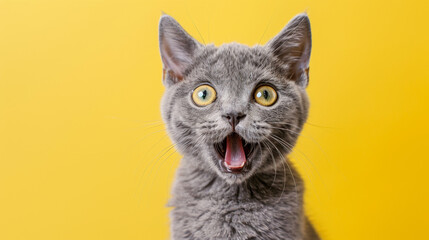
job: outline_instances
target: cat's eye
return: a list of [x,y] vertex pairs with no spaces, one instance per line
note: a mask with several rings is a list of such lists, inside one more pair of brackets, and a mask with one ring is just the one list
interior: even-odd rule
[[212,103],[216,98],[216,92],[214,88],[208,85],[201,85],[194,90],[192,94],[192,99],[196,105],[201,106],[206,106]]
[[270,106],[274,104],[276,102],[277,98],[277,94],[276,90],[272,87],[266,85],[258,87],[254,93],[254,98],[257,103],[262,105],[265,106]]

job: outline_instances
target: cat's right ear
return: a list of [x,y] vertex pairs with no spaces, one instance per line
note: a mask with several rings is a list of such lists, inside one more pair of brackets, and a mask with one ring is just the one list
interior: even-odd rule
[[160,52],[163,64],[163,81],[166,86],[168,86],[183,80],[186,69],[191,65],[194,59],[195,51],[202,46],[200,43],[193,38],[181,27],[179,23],[170,16],[166,15],[162,15],[159,24],[159,42]]
[[303,87],[307,87],[309,80],[309,63],[312,43],[311,36],[310,20],[305,12],[294,17],[283,29],[280,33],[267,43],[268,46],[283,66],[284,68],[288,70],[289,74],[288,78],[295,81],[299,85]]

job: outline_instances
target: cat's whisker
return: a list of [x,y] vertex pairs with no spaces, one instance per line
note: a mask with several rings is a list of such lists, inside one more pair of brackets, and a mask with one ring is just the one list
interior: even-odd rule
[[[267,146],[263,141],[262,144],[266,147],[270,154],[274,165],[274,171],[275,169],[274,177],[269,189],[271,189],[272,188],[274,184],[276,179],[277,173],[276,161],[271,150],[269,146]],[[261,154],[262,156],[262,152],[261,150]]]
[[162,121],[158,122],[154,122],[142,124],[139,124],[138,128],[145,127],[149,127],[153,126],[164,125],[164,122]]
[[286,128],[271,126],[270,128],[282,130],[284,130],[297,135],[297,136],[301,136],[306,137],[305,135],[301,135],[303,134],[299,132],[296,132],[292,130]]
[[301,151],[297,148],[295,147],[291,144],[280,138],[280,137],[273,134],[273,135],[270,136],[280,144],[284,146],[287,150],[291,152],[294,149],[296,149],[299,153],[305,157],[305,158],[311,165],[315,170],[321,180],[322,180],[322,177],[321,177],[319,172],[318,172],[316,167],[314,163]]
[[[172,152],[167,156],[162,159],[161,160],[159,164],[154,172],[155,176],[153,178],[153,182],[155,182],[156,183],[159,176],[159,172],[158,170],[162,169],[163,165],[167,162],[168,162],[168,159],[176,153],[178,152],[174,149],[174,151]],[[153,186],[152,184],[151,186]]]
[[[152,170],[155,164],[159,159],[170,151],[174,146],[174,144],[169,144],[169,145],[161,150],[148,162],[147,162],[145,167],[140,175],[138,179],[139,185],[140,186],[142,186],[141,191],[145,192],[146,183],[144,180],[145,177],[150,176],[150,173]],[[150,167],[150,171],[148,172],[148,171]],[[148,173],[149,175],[145,175]]]
[[143,120],[137,122],[146,123],[161,123],[165,122],[161,119],[156,119],[158,120]]
[[298,130],[302,130],[302,127],[299,126],[294,124],[282,121],[266,121],[266,123],[271,124],[286,125],[293,127],[294,127]]
[[206,44],[204,39],[202,35],[199,30],[190,14],[188,8],[188,4],[187,6],[186,2],[184,2],[186,6],[186,8],[187,14],[189,18],[194,26],[198,33],[201,38],[202,42],[203,40],[204,45]]
[[136,126],[127,128],[122,130],[122,131],[127,132],[136,130],[141,129],[146,129],[155,128],[164,125],[164,122],[160,120],[156,120],[158,121],[152,121],[142,124],[140,124],[144,121],[132,121],[138,123],[140,123]]
[[[148,149],[142,158],[142,159],[146,159],[146,158],[149,152],[150,153],[166,136],[167,138],[168,134],[165,134],[163,135],[149,148]],[[142,163],[137,169],[136,174],[140,174],[140,173],[144,172],[144,169],[141,168],[144,168],[144,163],[146,162],[142,161]],[[141,180],[140,177],[139,180]]]
[[138,139],[137,142],[138,143],[139,143],[143,141],[149,137],[150,137],[155,134],[162,132],[166,132],[166,131],[165,127],[164,129],[156,130],[157,131],[152,131],[144,135],[143,136],[143,137]]
[[[312,137],[308,135],[303,135],[302,133],[298,132],[285,128],[271,126],[271,127],[276,129],[288,131],[308,139],[315,144],[318,149],[319,149],[327,163],[343,176],[345,178],[346,178],[338,169],[338,168],[330,159],[327,153],[326,152],[318,142]],[[282,123],[286,125],[294,126],[287,123]],[[280,121],[279,123],[281,123]]]
[[[175,153],[176,151],[173,146],[166,151],[158,158],[156,160],[153,165],[152,165],[150,170],[147,175],[148,182],[152,183],[156,181],[153,180],[154,175],[153,175],[154,173],[156,177],[156,172],[159,168],[161,163],[166,159],[168,159],[171,155]],[[147,185],[149,192],[152,190],[152,184],[148,184],[150,185]],[[174,150],[171,152],[169,151]]]
[[[296,159],[296,160],[304,163],[305,165],[305,170],[306,168],[304,175],[309,177],[308,178],[308,179],[312,188],[315,189],[316,198],[319,200],[323,199],[320,196],[318,191],[317,190],[314,178],[313,179],[314,173],[314,172],[309,164],[300,157],[293,155],[295,156],[291,156],[291,159]],[[325,190],[327,190],[326,187]]]
[[[317,146],[324,156],[327,161],[329,162],[329,159],[326,153],[320,145],[314,138],[310,136],[304,135],[300,132],[298,132],[291,130],[287,128],[277,127],[271,126],[271,127],[276,129],[283,130],[290,132],[309,139]],[[296,127],[298,126],[296,126],[291,124],[285,123],[282,124],[291,126]]]
[[147,123],[160,122],[164,122],[160,119],[152,120],[141,120],[129,119],[123,118],[116,116],[107,116],[107,118],[118,120],[122,120],[130,122],[139,123]]
[[150,168],[148,175],[153,169],[154,165],[156,165],[156,162],[166,154],[172,149],[175,147],[175,144],[170,144],[170,145],[160,151],[150,162],[144,170],[142,174],[144,176],[149,168],[150,166]]
[[306,124],[310,125],[310,126],[322,128],[333,129],[338,129],[338,128],[326,126],[323,126],[318,124],[314,124],[307,121]]
[[281,161],[283,168],[283,172],[285,180],[283,182],[283,186],[282,191],[279,198],[278,197],[277,203],[281,201],[286,188],[286,181],[288,181],[287,176],[285,165],[285,162],[288,168],[294,183],[295,189],[295,196],[297,203],[298,201],[298,196],[297,185],[295,179],[291,170],[288,164],[286,159],[284,159]]
[[[297,132],[290,129],[275,126],[271,126],[271,128],[275,128],[276,129],[288,131],[292,133],[299,135],[297,136],[302,136],[309,139],[320,148],[318,149],[321,150],[325,155],[325,153],[318,142],[312,137],[311,136],[303,135],[302,132]],[[279,122],[269,122],[272,123],[277,123],[290,126],[295,127],[299,130],[301,130],[301,128],[295,125],[289,123]],[[326,158],[328,157],[326,156],[325,156]]]
[[[174,156],[175,153],[177,153],[176,149],[175,151],[174,151],[163,159],[161,165],[158,166],[154,174],[153,179],[150,179],[153,177],[149,176],[148,175],[148,180],[152,183],[156,183],[158,182],[159,174],[160,176],[159,171],[163,166],[166,162],[170,162],[171,161],[167,161],[170,157]],[[151,194],[152,192],[153,194],[153,187],[157,185],[155,184],[149,184],[145,186],[148,188],[148,189],[144,191]],[[171,164],[171,166],[169,170],[169,172],[174,174],[174,170],[175,164]],[[170,159],[173,162],[180,160],[181,156],[179,154],[176,158]],[[168,174],[168,178],[170,178],[172,174]]]
[[[283,159],[283,161],[281,161],[283,165],[283,167],[285,162],[288,168],[294,183],[296,196],[297,203],[298,201],[298,194],[296,181],[293,174],[291,169],[286,159]],[[268,139],[270,138],[265,139],[271,144],[272,144],[277,151],[278,151],[279,155],[279,157],[284,157],[284,156],[281,152],[272,141]],[[286,181],[285,179],[283,189],[278,201],[280,201],[283,195],[285,190]],[[284,169],[284,172],[286,172],[286,169]],[[286,178],[286,173],[284,173],[285,175]]]
[[258,42],[258,44],[259,46],[268,29],[271,24],[272,21],[274,17],[274,15],[271,15],[271,17],[268,23],[267,24],[267,25],[263,33]]
[[156,129],[154,130],[161,128],[166,129],[165,125],[162,123],[158,124],[149,126],[141,126],[137,127],[127,130],[128,131],[134,130],[132,131],[140,130],[147,131],[152,129]]
[[[276,141],[289,152],[292,152],[292,146],[288,144],[290,147],[286,146],[287,142],[283,141],[278,141],[283,139],[277,138],[277,140],[275,135],[272,135],[273,139],[274,140]],[[309,177],[310,183],[313,187],[315,187],[312,176],[311,176],[313,171],[311,167],[306,161],[302,161],[310,171]],[[322,184],[324,184],[323,179],[320,175],[315,166],[313,164],[313,167],[322,182]],[[312,163],[303,152],[300,153],[305,157],[308,162]],[[316,191],[317,198],[320,199],[319,195]],[[325,185],[325,190],[327,190],[326,186]],[[300,160],[302,160],[301,158]]]

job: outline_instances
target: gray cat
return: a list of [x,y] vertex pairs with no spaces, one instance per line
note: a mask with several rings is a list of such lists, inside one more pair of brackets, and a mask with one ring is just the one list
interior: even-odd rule
[[194,39],[170,16],[164,15],[160,18],[159,29],[160,50],[164,69],[163,80],[166,90],[162,100],[162,117],[166,124],[169,135],[183,158],[177,171],[170,204],[173,208],[171,215],[172,239],[235,239],[239,240],[262,239],[290,239],[297,240],[320,239],[303,212],[303,182],[286,157],[294,145],[307,118],[309,103],[305,89],[309,80],[308,74],[311,45],[310,23],[307,14],[301,14],[293,18],[281,32],[264,46],[250,47],[236,43],[225,44],[219,47],[201,44]]

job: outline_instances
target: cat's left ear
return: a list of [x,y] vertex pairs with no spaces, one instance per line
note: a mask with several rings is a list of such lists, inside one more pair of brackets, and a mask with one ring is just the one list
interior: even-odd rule
[[267,45],[273,53],[280,61],[282,66],[287,70],[289,74],[288,78],[294,80],[299,86],[306,87],[309,81],[309,63],[312,44],[311,41],[311,31],[309,18],[305,12],[296,16],[285,26],[281,32],[267,43]]
[[164,71],[163,82],[168,86],[183,80],[185,72],[192,63],[197,49],[204,46],[193,38],[181,27],[179,23],[170,16],[166,15],[163,15],[160,20],[159,25],[159,42],[160,52],[163,64]]

